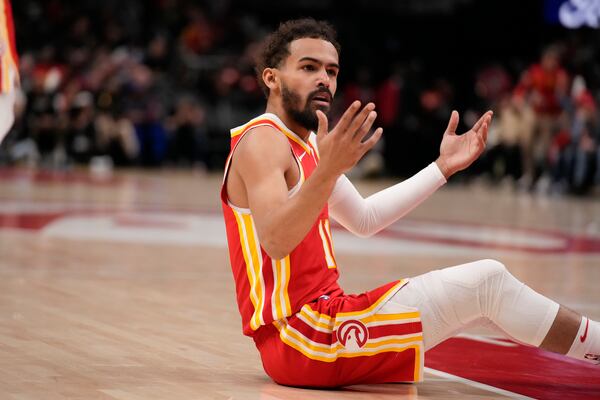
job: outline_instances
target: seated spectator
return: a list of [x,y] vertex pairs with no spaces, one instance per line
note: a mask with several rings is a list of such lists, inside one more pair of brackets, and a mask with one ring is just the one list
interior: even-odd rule
[[169,132],[169,160],[177,165],[186,166],[206,166],[206,138],[202,126],[204,119],[204,111],[196,101],[190,97],[183,97],[177,102],[175,112],[168,120],[167,125]]
[[106,112],[98,114],[95,120],[95,126],[97,134],[97,141],[98,155],[102,155],[109,156],[114,166],[130,166],[135,164],[139,155],[139,144],[134,127],[130,120],[120,114],[112,115]]
[[500,104],[497,117],[498,122],[483,159],[486,170],[496,182],[505,176],[511,177],[514,183],[522,177],[521,184],[528,185],[531,181],[533,171],[530,162],[531,143],[535,121],[535,114],[519,92],[504,97]]

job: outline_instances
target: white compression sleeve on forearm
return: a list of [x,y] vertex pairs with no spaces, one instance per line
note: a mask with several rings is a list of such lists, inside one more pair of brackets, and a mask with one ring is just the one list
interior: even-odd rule
[[340,176],[328,201],[330,215],[348,230],[358,236],[365,237],[370,236],[385,228],[405,215],[421,203],[447,181],[435,163],[431,164],[412,177],[402,182],[376,193],[365,199],[359,193],[345,175]]

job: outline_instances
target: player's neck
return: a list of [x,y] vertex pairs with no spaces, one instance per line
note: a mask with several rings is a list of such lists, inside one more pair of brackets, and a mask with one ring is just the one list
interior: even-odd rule
[[283,108],[280,104],[275,104],[272,102],[268,102],[265,112],[275,114],[283,123],[283,124],[304,141],[308,141],[308,139],[310,132],[308,129],[299,124],[287,114]]

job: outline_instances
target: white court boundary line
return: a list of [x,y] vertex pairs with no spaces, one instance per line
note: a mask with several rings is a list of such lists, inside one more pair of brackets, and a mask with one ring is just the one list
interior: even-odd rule
[[511,342],[507,342],[499,340],[496,336],[478,335],[462,333],[452,337],[457,338],[461,338],[468,339],[481,342],[503,347],[517,347],[518,344]]
[[533,399],[533,398],[519,394],[478,382],[464,378],[441,371],[437,370],[428,367],[424,367],[424,371],[432,375],[446,379],[451,381],[456,382],[462,383],[476,388],[499,394],[506,396],[510,398],[523,399]]

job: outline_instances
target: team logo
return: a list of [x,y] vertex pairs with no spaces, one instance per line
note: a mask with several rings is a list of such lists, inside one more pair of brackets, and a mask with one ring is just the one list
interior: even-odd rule
[[340,325],[336,332],[338,341],[347,349],[352,350],[357,350],[365,345],[369,337],[369,333],[367,327],[361,322],[357,320],[347,320]]

